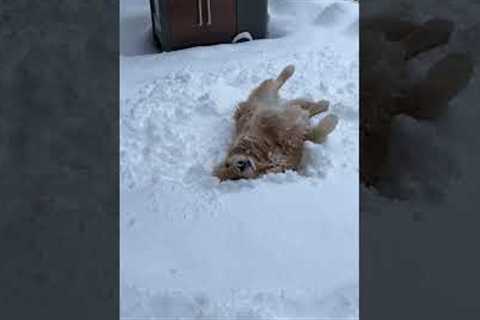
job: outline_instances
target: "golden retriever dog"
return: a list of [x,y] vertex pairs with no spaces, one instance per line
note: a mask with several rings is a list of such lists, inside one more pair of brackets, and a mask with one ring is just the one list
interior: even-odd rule
[[287,101],[281,101],[278,91],[294,73],[294,66],[289,64],[276,79],[269,79],[264,81],[252,91],[247,100],[238,104],[234,115],[235,129],[233,140],[230,146],[225,160],[215,168],[214,175],[222,181],[227,180],[252,179],[268,173],[274,173],[298,169],[302,159],[304,144],[306,140],[316,143],[321,143],[325,141],[328,135],[336,126],[338,122],[338,117],[332,114],[326,116],[315,126],[310,125],[310,118],[328,110],[329,102],[325,100],[315,102],[302,99],[295,99]]

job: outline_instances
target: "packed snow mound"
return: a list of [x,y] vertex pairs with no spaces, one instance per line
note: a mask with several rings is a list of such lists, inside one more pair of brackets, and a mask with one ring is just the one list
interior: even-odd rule
[[336,2],[328,6],[319,14],[315,20],[315,24],[320,25],[332,25],[340,21],[344,18],[348,8],[347,4],[345,3]]
[[[333,1],[270,1],[271,22],[269,26],[271,38],[232,45],[228,44],[194,48],[152,55],[140,39],[150,26],[130,23],[131,28],[120,58],[120,91],[121,262],[121,317],[221,318],[330,317],[358,317],[358,36],[348,29],[358,21],[358,5],[349,2],[344,18],[328,27],[314,26],[314,18]],[[331,102],[331,112],[339,115],[340,123],[324,145],[305,142],[304,171],[263,176],[259,179],[220,183],[212,174],[213,167],[223,159],[234,128],[233,115],[236,104],[245,99],[253,88],[265,79],[275,77],[287,64],[295,64],[296,72],[280,91],[284,99],[303,97],[315,100],[326,99]],[[142,22],[138,1],[122,1],[121,23],[129,23],[130,13]],[[143,5],[143,17],[149,17],[148,2]],[[318,121],[325,115],[319,115],[311,121]],[[277,37],[271,36],[277,30]]]

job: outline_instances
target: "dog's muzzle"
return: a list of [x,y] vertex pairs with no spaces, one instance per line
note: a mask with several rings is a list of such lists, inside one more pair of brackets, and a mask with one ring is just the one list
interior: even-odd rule
[[248,168],[252,167],[252,164],[250,160],[241,160],[236,163],[236,167],[242,172]]

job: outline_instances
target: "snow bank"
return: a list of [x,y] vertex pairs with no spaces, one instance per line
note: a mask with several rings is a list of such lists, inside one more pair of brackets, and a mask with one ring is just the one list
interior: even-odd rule
[[[358,4],[342,2],[343,16],[336,16],[328,26],[314,24],[314,20],[335,1],[271,1],[270,39],[238,44],[195,48],[160,54],[148,51],[149,13],[148,3],[121,1],[121,30],[125,30],[120,62],[121,76],[121,311],[123,317],[228,318],[321,317],[358,317],[358,39],[355,27],[358,23]],[[332,109],[341,119],[338,127],[324,146],[306,143],[305,170],[301,173],[290,172],[267,176],[257,180],[220,183],[211,176],[212,167],[223,158],[233,127],[232,115],[234,108],[260,81],[277,75],[285,65],[294,63],[297,71],[281,91],[284,98],[303,97],[331,100]]]

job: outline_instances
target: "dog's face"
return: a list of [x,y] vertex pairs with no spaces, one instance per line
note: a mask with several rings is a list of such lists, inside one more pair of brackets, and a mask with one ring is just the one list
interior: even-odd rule
[[228,156],[226,160],[215,170],[215,175],[222,181],[227,180],[250,179],[257,177],[257,173],[255,161],[252,157],[247,156],[243,154],[233,154]]

